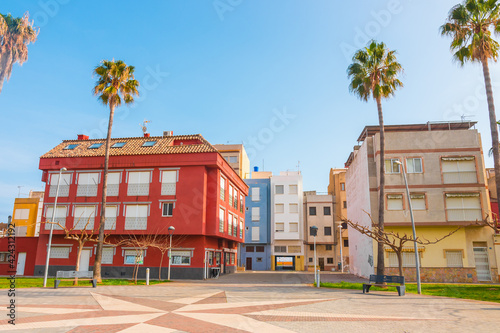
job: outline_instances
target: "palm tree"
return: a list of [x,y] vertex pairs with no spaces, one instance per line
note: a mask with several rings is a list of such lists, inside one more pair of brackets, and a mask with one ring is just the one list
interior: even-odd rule
[[500,193],[500,164],[498,127],[495,112],[493,94],[489,69],[489,60],[497,61],[499,46],[498,42],[492,38],[492,31],[496,34],[500,33],[500,6],[496,0],[467,0],[455,6],[450,11],[446,23],[440,27],[441,34],[452,37],[450,49],[454,52],[453,57],[462,67],[467,62],[476,62],[481,63],[483,71],[488,105],[492,143],[492,149],[494,164],[497,193]]
[[11,14],[6,15],[0,14],[0,94],[3,87],[4,81],[10,78],[13,64],[17,62],[21,65],[28,59],[28,44],[36,41],[39,31],[38,29],[34,28],[33,21],[29,21],[28,12],[20,18],[13,18]]
[[134,72],[135,68],[132,66],[127,66],[123,61],[119,60],[115,62],[114,59],[111,61],[105,60],[101,61],[101,64],[94,69],[94,76],[98,78],[93,91],[94,95],[98,96],[98,100],[103,104],[109,107],[110,111],[105,152],[102,198],[98,239],[94,268],[94,278],[101,282],[101,269],[102,251],[104,239],[105,213],[107,190],[107,182],[109,159],[109,152],[114,112],[115,108],[120,106],[123,101],[126,105],[134,102],[133,96],[138,94],[139,82],[134,79]]
[[[385,172],[384,168],[385,160],[385,137],[383,116],[381,99],[388,98],[395,94],[396,89],[403,86],[398,77],[403,71],[402,66],[397,62],[396,55],[396,51],[389,51],[383,42],[378,43],[372,39],[366,47],[357,51],[353,57],[353,62],[348,68],[347,72],[350,79],[349,90],[363,101],[367,101],[372,98],[376,101],[377,105],[380,130],[380,149],[379,178],[380,182],[378,216],[378,229],[382,234],[384,230],[384,200]],[[377,275],[384,275],[384,244],[378,241],[377,268]]]

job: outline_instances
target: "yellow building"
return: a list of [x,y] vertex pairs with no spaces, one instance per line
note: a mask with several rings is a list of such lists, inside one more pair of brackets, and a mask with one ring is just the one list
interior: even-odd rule
[[[385,173],[384,222],[385,230],[408,235],[412,234],[408,200],[412,203],[417,237],[431,241],[449,234],[455,230],[460,229],[449,237],[435,244],[419,245],[418,249],[421,266],[422,282],[470,282],[487,281],[498,282],[498,265],[495,250],[494,229],[483,226],[477,226],[476,222],[491,217],[490,203],[480,134],[473,128],[476,122],[430,122],[425,124],[397,125],[385,126]],[[380,135],[378,126],[366,126],[357,141],[362,144],[352,152],[346,164],[347,215],[348,219],[367,227],[378,222],[378,200],[380,188],[379,170],[380,166]],[[377,243],[356,231],[349,230],[350,250],[350,271],[362,277],[375,273],[377,262]],[[415,281],[415,256],[413,243],[407,242],[403,254],[403,272],[408,281]],[[398,262],[396,254],[387,247],[384,254],[386,275],[398,275]],[[406,170],[410,194],[407,198],[402,166]]]
[[[334,201],[335,213],[335,219],[338,223],[335,225],[338,232],[338,226],[340,222],[343,217],[347,217],[347,204],[345,178],[347,169],[332,169],[330,170],[328,190],[328,194],[333,196]],[[344,265],[349,265],[349,250],[348,229],[344,228],[343,227],[341,236],[342,236],[341,242],[342,246],[342,254]],[[336,247],[336,257],[340,259],[340,247]]]
[[43,206],[43,192],[30,191],[30,198],[16,198],[15,201],[12,221],[15,226],[16,234],[17,237],[38,237],[40,228],[40,223]]
[[229,164],[238,174],[242,179],[246,179],[250,178],[250,164],[249,159],[243,145],[241,144],[216,144],[212,146],[214,146],[226,160]]

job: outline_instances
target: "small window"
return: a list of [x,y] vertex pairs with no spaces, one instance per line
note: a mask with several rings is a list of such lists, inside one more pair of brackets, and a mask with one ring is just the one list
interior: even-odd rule
[[298,213],[298,204],[291,203],[290,205],[289,203],[289,213]]
[[400,194],[388,194],[387,197],[387,210],[403,210],[403,196]]
[[284,185],[277,185],[276,184],[275,189],[276,194],[284,194]]
[[121,148],[127,143],[125,142],[118,142],[114,143],[111,147],[112,148]]
[[264,246],[256,246],[255,252],[259,252],[260,253],[265,252]]
[[172,217],[174,203],[170,202],[163,203],[163,207],[162,216],[167,217]]
[[343,208],[346,209],[347,207],[347,201],[343,201]]
[[332,228],[328,226],[329,227],[324,227],[324,234],[325,236],[329,236],[332,235]]
[[309,260],[308,261],[311,263],[313,262],[313,258],[311,257],[307,259]]
[[314,251],[314,245],[310,245],[310,250],[313,251]]
[[298,193],[298,189],[297,185],[289,185],[289,194],[296,194]]
[[229,163],[238,163],[238,157],[236,156],[229,156]]
[[332,249],[332,245],[327,245],[325,246],[326,250],[327,251],[331,251]]
[[284,213],[284,204],[275,204],[275,213],[279,214]]
[[257,257],[256,260],[256,262],[263,262],[263,258],[261,257]]
[[298,232],[298,223],[290,223],[289,226],[290,230],[288,231],[293,232]]
[[349,244],[348,239],[344,239],[343,242],[343,246],[345,247],[349,247]]
[[340,183],[341,189],[341,191],[345,191],[345,183]]
[[104,143],[96,143],[92,144],[92,145],[87,148],[89,149],[96,149],[100,148],[103,144]]
[[410,194],[412,209],[415,210],[426,210],[426,203],[425,194],[410,193],[412,194]]
[[78,144],[71,144],[67,145],[64,149],[65,150],[72,150],[79,146]]
[[463,254],[461,250],[446,250],[445,253],[447,263],[447,267],[463,267]]
[[386,159],[385,162],[385,173],[390,174],[396,173],[400,173],[400,165],[396,162],[399,162],[399,159]]
[[173,250],[171,255],[172,257],[172,265],[183,265],[187,266],[191,264],[191,255],[190,251],[175,251]]
[[9,254],[11,253],[8,252],[0,252],[0,263],[8,263],[9,258]]
[[287,252],[286,247],[287,246],[275,246],[275,251],[273,252],[278,253],[285,253]]
[[246,246],[246,252],[249,253],[253,253],[255,248],[253,247],[255,246]]
[[284,232],[284,223],[277,223],[275,224],[276,228],[276,232]]
[[333,258],[327,258],[327,264],[333,264]]
[[147,141],[143,143],[142,147],[151,147],[155,145],[156,143],[156,141]]
[[322,208],[324,208],[324,215],[326,216],[330,216],[331,214],[331,207],[326,206]]
[[408,158],[406,161],[406,169],[407,173],[422,173],[423,171],[422,162],[422,158]]
[[312,216],[316,216],[316,207],[309,207],[309,215]]

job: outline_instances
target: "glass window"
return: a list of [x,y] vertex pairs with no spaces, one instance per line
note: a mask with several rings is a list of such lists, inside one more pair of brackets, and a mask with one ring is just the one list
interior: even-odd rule
[[164,202],[163,205],[162,216],[167,217],[172,217],[173,210],[174,204],[175,203],[169,202]]
[[328,226],[329,227],[324,227],[324,234],[325,236],[329,236],[332,235],[332,227]]
[[411,193],[410,195],[412,207],[413,210],[426,210],[426,201],[425,194]]
[[284,194],[284,185],[276,185],[275,188],[275,194]]
[[94,206],[75,206],[74,211],[74,228],[77,230],[91,230],[94,228],[94,224],[96,207]]
[[78,177],[77,196],[82,196],[93,197],[97,196],[98,186],[100,173],[77,173]]
[[446,194],[446,199],[447,221],[471,221],[482,220],[482,214],[481,207],[480,198],[478,193],[456,193],[452,194]]
[[190,265],[191,257],[191,252],[189,251],[178,251],[172,250],[171,257],[172,255],[172,265],[186,265],[184,266]]
[[275,251],[273,252],[278,253],[285,253],[287,252],[286,247],[287,246],[275,246]]
[[176,193],[177,174],[177,170],[165,170],[167,171],[162,171],[161,183],[161,195],[175,195]]
[[65,150],[72,150],[79,146],[79,144],[71,144],[67,145],[64,149]]
[[290,204],[289,205],[289,213],[298,213],[298,204],[292,203]]
[[343,242],[343,246],[345,247],[349,247],[349,244],[348,239],[344,239]]
[[474,157],[442,157],[442,167],[443,181],[445,184],[454,183],[477,183],[477,177],[475,159]]
[[293,222],[289,224],[290,230],[290,232],[298,232],[298,223],[294,222]]
[[261,252],[265,252],[264,246],[256,246],[256,252],[263,253]]
[[103,144],[104,143],[96,143],[92,144],[92,145],[87,148],[89,149],[96,149],[100,148]]
[[284,204],[275,204],[275,213],[281,214],[279,213],[284,213]]
[[251,253],[255,252],[254,249],[255,251],[255,247],[253,246],[246,246],[246,252]]
[[328,245],[328,243],[325,247],[326,251],[331,251],[332,249],[332,245]]
[[143,147],[151,147],[155,145],[156,141],[145,141],[142,146]]
[[260,237],[260,228],[258,227],[252,227],[251,234],[251,240],[256,242],[259,241]]
[[343,208],[346,209],[347,207],[347,201],[343,201]]
[[112,247],[103,247],[101,264],[113,264],[114,248]]
[[125,225],[124,230],[146,230],[147,228],[148,209],[148,205],[126,205],[125,214]]
[[327,264],[333,264],[333,258],[327,258]]
[[341,191],[345,191],[345,183],[340,183],[341,189]]
[[118,213],[118,206],[106,206],[105,213],[105,230],[115,230],[116,228],[116,220]]
[[220,179],[220,199],[224,201],[225,201],[225,182],[226,182],[225,178],[221,176]]
[[309,215],[314,216],[316,216],[316,207],[309,207]]
[[399,159],[386,159],[385,162],[385,171],[387,174],[396,173],[400,173],[400,165],[397,163],[395,162],[399,162]]
[[331,214],[331,207],[327,206],[326,206],[324,207],[323,208],[324,212],[322,213],[326,216],[330,216]]
[[447,267],[463,267],[463,252],[460,250],[446,250],[445,253],[447,263]]
[[252,201],[259,201],[260,199],[260,188],[258,187],[252,187],[251,191],[252,193]]
[[313,262],[313,258],[311,257],[307,259],[309,260],[308,261],[311,263]]
[[111,147],[112,148],[121,148],[127,143],[125,142],[118,142],[114,143]]
[[238,163],[238,157],[236,156],[229,156],[229,163]]
[[310,250],[313,251],[314,251],[314,245],[310,245]]
[[221,208],[219,210],[219,232],[224,232],[225,224],[225,210]]
[[145,196],[149,195],[149,189],[151,173],[150,171],[130,171],[128,177],[128,183],[127,196]]
[[406,164],[407,170],[406,168],[407,173],[421,173],[423,172],[422,163],[422,158],[409,158],[406,160]]
[[[67,212],[67,208],[68,207],[64,206],[57,205],[56,210],[55,217],[53,222],[57,222],[64,227],[65,227]],[[53,206],[48,206],[46,210],[46,215],[45,213],[46,221],[50,221],[52,220],[53,210]],[[60,226],[56,224],[52,224],[53,226],[53,230],[63,230]],[[50,230],[51,226],[51,224],[49,223],[45,223],[45,230]]]
[[387,210],[403,210],[403,196],[400,194],[388,194],[387,197]]
[[276,232],[283,232],[285,231],[284,227],[284,223],[275,223],[276,228]]
[[254,221],[259,221],[260,219],[260,207],[252,207],[251,216],[251,220]]

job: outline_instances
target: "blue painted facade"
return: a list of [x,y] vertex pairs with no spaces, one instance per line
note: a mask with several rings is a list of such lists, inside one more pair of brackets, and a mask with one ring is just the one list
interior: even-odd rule
[[[271,235],[270,224],[271,226],[270,203],[270,179],[246,179],[245,181],[249,188],[249,194],[246,198],[245,205],[245,242],[241,248],[241,257],[240,262],[241,266],[245,266],[246,270],[254,270],[256,271],[271,270],[271,250],[270,245]],[[259,217],[258,221],[252,221],[252,208],[259,207]],[[258,238],[252,238],[252,228],[258,228]],[[253,194],[253,188],[259,188],[259,194],[257,199]],[[256,237],[256,229],[253,229]]]

